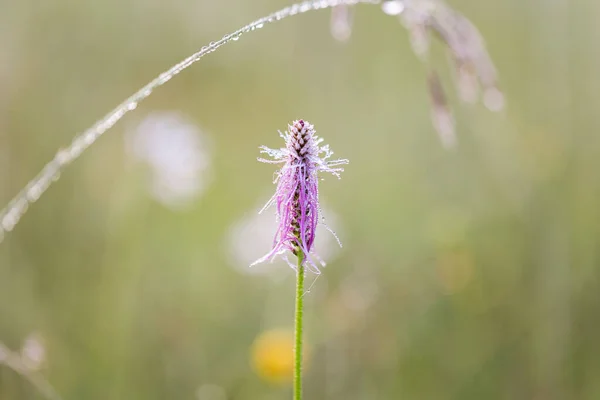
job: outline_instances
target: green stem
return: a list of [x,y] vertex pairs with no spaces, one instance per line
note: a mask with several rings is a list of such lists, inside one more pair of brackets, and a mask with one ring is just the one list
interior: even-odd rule
[[302,251],[298,249],[297,283],[296,283],[295,316],[295,336],[294,359],[294,371],[293,394],[293,400],[302,400],[302,368],[303,346],[303,340],[302,336],[303,332],[303,306],[304,284],[305,270],[303,262],[304,260],[304,255]]

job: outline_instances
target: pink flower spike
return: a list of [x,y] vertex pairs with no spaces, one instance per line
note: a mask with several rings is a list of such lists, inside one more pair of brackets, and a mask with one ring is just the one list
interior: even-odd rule
[[277,256],[281,256],[291,267],[296,268],[288,259],[286,254],[287,250],[297,257],[300,250],[304,256],[304,263],[315,273],[321,273],[315,260],[324,267],[325,263],[316,255],[312,253],[317,225],[321,219],[318,198],[318,172],[328,172],[339,178],[343,168],[338,167],[348,163],[347,159],[328,160],[333,154],[328,145],[320,145],[324,141],[316,135],[313,125],[303,120],[297,120],[288,126],[288,131],[279,134],[286,141],[286,147],[279,149],[271,149],[264,146],[260,147],[262,153],[266,154],[273,159],[257,158],[261,162],[275,164],[284,164],[276,174],[274,181],[277,185],[276,192],[260,212],[275,204],[278,226],[271,251],[250,266],[267,261],[273,261]]

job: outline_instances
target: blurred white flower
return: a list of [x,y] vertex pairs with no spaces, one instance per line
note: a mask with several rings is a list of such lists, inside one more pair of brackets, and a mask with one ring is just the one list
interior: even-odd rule
[[128,152],[137,159],[147,164],[151,170],[150,192],[156,200],[171,208],[181,208],[187,206],[201,195],[211,180],[211,161],[209,139],[198,126],[191,122],[178,112],[155,112],[149,115],[126,135],[126,144]]
[[40,335],[36,333],[31,333],[25,340],[21,349],[21,359],[22,363],[27,369],[32,370],[38,370],[43,364],[46,358],[46,351],[43,339]]
[[[248,274],[257,274],[276,273],[276,271],[286,271],[287,266],[284,261],[276,261],[275,266],[269,262],[248,267],[249,265],[262,256],[273,244],[273,240],[277,227],[277,222],[273,216],[273,210],[265,210],[262,214],[258,214],[259,205],[255,211],[238,221],[231,228],[227,240],[227,248],[230,262],[238,271]],[[330,263],[339,255],[341,249],[336,239],[322,223],[317,226],[314,249],[325,262]],[[321,210],[327,225],[343,240],[343,234],[340,234],[339,218],[332,212],[326,208]]]

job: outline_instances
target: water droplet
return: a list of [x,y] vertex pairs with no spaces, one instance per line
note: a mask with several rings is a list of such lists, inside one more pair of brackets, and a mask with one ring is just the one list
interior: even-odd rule
[[34,202],[38,200],[42,193],[41,187],[37,186],[33,186],[27,191],[26,195],[28,199],[30,202]]
[[[91,145],[92,145],[96,138],[93,134],[91,135],[87,135],[83,137],[83,142],[82,147],[86,148]],[[111,123],[111,127],[114,123],[114,121],[112,125]]]
[[9,215],[5,215],[1,222],[1,224],[6,232],[10,232],[18,222],[18,217],[15,216],[11,214],[7,214]]
[[404,11],[405,6],[404,5],[401,1],[395,0],[391,0],[393,1],[388,1],[383,3],[381,7],[384,13],[388,14],[386,15],[396,16],[400,14]]
[[55,158],[60,165],[63,165],[69,162],[70,160],[70,156],[68,152],[64,150],[61,150],[57,153]]
[[159,75],[159,78],[160,84],[163,84],[169,81],[172,77],[172,76],[166,73],[163,73]]

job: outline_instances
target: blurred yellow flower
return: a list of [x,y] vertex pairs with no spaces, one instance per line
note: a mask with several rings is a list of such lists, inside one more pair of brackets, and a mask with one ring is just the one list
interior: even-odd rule
[[[294,336],[292,330],[282,329],[277,329],[264,332],[257,337],[252,347],[252,364],[257,374],[262,378],[272,383],[287,383],[291,382],[293,374],[294,362],[293,350],[294,346]],[[304,355],[304,367],[306,369],[307,353],[305,350]]]

